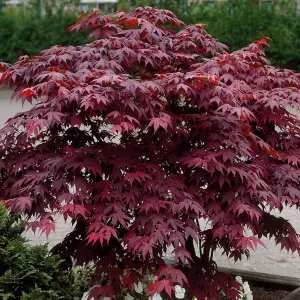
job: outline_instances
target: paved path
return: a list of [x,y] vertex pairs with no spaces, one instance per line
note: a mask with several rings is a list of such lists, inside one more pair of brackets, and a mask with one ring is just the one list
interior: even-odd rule
[[11,102],[10,98],[11,99],[12,92],[6,89],[0,89],[0,126],[2,127],[5,122],[12,116],[17,113],[21,111],[27,110],[30,106],[31,105],[25,104],[23,108],[22,105],[21,101],[12,100]]
[[[243,260],[242,262],[234,263],[234,261],[225,257],[221,256],[220,251],[214,256],[220,266],[256,271],[280,275],[291,276],[300,278],[300,259],[297,254],[289,254],[285,251],[280,251],[280,248],[275,246],[275,242],[264,239],[267,249],[260,247],[254,252],[249,260]],[[6,120],[15,113],[22,109],[21,103],[11,102],[9,101],[11,93],[6,90],[0,90],[0,125],[3,125]],[[65,224],[63,220],[59,220],[56,227],[56,233],[51,233],[48,240],[50,248],[51,247],[63,239],[66,234],[71,230],[71,224]],[[281,215],[291,221],[299,233],[300,231],[300,211],[298,211],[286,208]],[[36,244],[48,242],[44,236],[35,235],[31,232],[27,232],[26,236],[32,243]],[[27,105],[24,109],[30,107]]]

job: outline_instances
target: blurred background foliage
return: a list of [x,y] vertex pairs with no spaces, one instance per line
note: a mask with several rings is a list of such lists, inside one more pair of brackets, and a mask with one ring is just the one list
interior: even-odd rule
[[[73,32],[64,32],[67,27],[75,23],[80,11],[67,2],[56,4],[52,1],[52,5],[45,5],[39,0],[35,0],[30,2],[29,6],[25,7],[19,7],[15,8],[11,7],[0,10],[0,61],[3,61],[12,63],[16,61],[19,56],[26,54],[32,56],[37,54],[42,50],[46,49],[54,45],[79,45],[86,42],[86,34]],[[64,8],[69,6],[69,10]]]
[[[300,15],[293,0],[276,0],[259,2],[259,0],[230,0],[218,2],[211,0],[119,0],[118,9],[128,10],[140,6],[152,6],[171,10],[177,14],[181,20],[188,24],[193,23],[203,23],[207,25],[207,31],[220,41],[226,44],[233,50],[246,46],[254,40],[267,36],[272,38],[271,47],[266,50],[271,63],[279,67],[300,70]],[[86,33],[65,33],[65,28],[74,23],[80,12],[78,0],[57,0],[50,5],[44,0],[31,0],[29,7],[7,8],[0,10],[0,61],[13,62],[21,55],[27,54],[32,56],[53,45],[79,45],[86,42]]]
[[254,40],[269,36],[272,40],[270,48],[266,49],[267,54],[273,65],[291,69],[300,70],[300,16],[293,0],[276,0],[271,3],[269,2],[259,5],[252,0],[229,0],[226,2],[213,7],[202,5],[194,7],[191,12],[191,21],[207,24],[207,30],[220,41],[226,44],[233,50],[246,46]]

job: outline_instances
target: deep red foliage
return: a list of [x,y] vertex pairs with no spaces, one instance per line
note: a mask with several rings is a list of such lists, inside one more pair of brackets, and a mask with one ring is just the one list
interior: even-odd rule
[[[218,273],[212,255],[217,247],[222,248],[227,256],[239,259],[259,244],[262,236],[273,237],[284,249],[300,252],[298,235],[288,221],[270,214],[276,209],[282,210],[284,204],[298,208],[300,204],[300,130],[298,117],[290,110],[297,111],[300,107],[300,76],[289,70],[281,70],[268,65],[262,48],[268,44],[268,39],[257,41],[243,49],[230,53],[225,45],[218,42],[206,32],[203,25],[183,25],[172,12],[147,7],[135,9],[132,13],[118,12],[112,16],[103,16],[96,10],[91,14],[83,14],[69,30],[90,30],[90,36],[96,41],[79,47],[54,47],[31,59],[25,55],[13,66],[2,64],[1,83],[15,89],[14,97],[34,103],[32,109],[10,118],[0,132],[1,144],[1,190],[9,210],[38,218],[28,226],[48,233],[53,230],[56,216],[77,220],[77,225],[63,245],[78,263],[95,260],[97,268],[93,283],[105,282],[105,286],[97,286],[90,297],[117,295],[120,278],[126,268],[127,275],[123,283],[129,286],[140,277],[134,270],[156,268],[159,280],[149,287],[150,293],[161,292],[172,295],[174,283],[189,283],[191,294],[200,298],[216,299],[221,289],[230,299],[236,299],[238,285],[230,276]],[[174,249],[174,264],[168,267],[162,259],[163,253],[170,247]],[[205,228],[199,225],[198,219],[205,219],[211,222],[211,227]]]

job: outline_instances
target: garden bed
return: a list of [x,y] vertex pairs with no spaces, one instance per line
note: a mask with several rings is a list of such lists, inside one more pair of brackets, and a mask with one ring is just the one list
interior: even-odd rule
[[[245,280],[249,282],[253,295],[253,300],[293,300],[300,299],[300,290],[296,290],[299,292],[294,292],[300,285],[300,280],[299,278],[284,276],[280,276],[272,274],[262,273],[235,269],[225,268],[218,268],[223,272],[231,274],[235,276],[239,275]],[[292,295],[299,294],[298,299],[296,296],[288,298],[284,298],[292,293]]]
[[281,300],[291,292],[290,290],[280,289],[276,289],[268,287],[266,287],[260,286],[262,287],[257,286],[253,286],[252,289],[253,295],[253,299],[256,300]]

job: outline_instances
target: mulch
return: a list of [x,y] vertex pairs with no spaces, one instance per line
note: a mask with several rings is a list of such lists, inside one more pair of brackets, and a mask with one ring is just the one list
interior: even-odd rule
[[284,297],[290,293],[290,291],[284,290],[276,290],[268,288],[260,287],[252,287],[253,297],[254,300],[280,300]]

